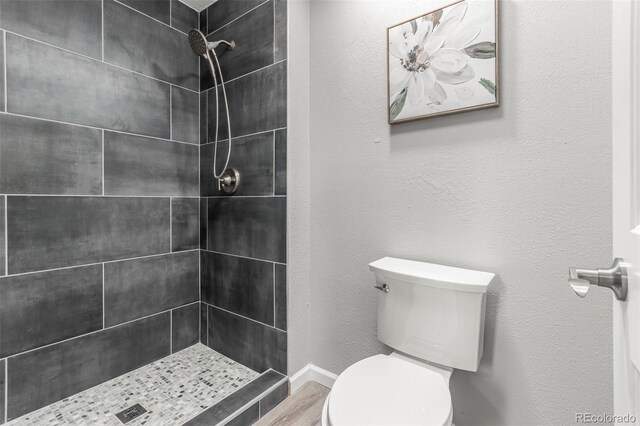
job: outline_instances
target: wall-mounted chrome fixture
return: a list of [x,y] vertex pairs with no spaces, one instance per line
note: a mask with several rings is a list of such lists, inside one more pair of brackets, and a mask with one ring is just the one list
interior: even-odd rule
[[620,258],[616,258],[613,264],[610,268],[602,269],[590,269],[570,268],[570,274],[569,283],[572,288],[579,297],[584,298],[589,290],[591,285],[595,285],[610,288],[614,293],[618,301],[625,301],[627,296],[627,273],[624,264],[624,260]]
[[240,183],[240,174],[238,170],[234,168],[227,168],[219,180],[220,188],[224,193],[230,195],[235,193]]

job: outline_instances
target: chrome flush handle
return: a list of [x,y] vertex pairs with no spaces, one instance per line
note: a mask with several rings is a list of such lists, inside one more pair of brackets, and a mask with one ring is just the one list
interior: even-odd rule
[[385,293],[389,293],[390,292],[390,288],[387,284],[383,284],[381,285],[377,285],[373,287]]
[[584,298],[588,292],[591,285],[595,285],[610,288],[614,293],[617,299],[621,301],[625,301],[627,296],[627,273],[624,264],[624,260],[620,258],[616,258],[612,266],[604,269],[592,269],[570,268],[570,272],[569,283],[572,288],[579,297]]

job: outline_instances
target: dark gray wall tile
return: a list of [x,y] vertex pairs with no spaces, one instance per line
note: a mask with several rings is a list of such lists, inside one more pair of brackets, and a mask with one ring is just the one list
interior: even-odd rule
[[158,79],[195,90],[199,90],[199,59],[189,48],[187,36],[177,31],[111,0],[104,0],[104,61],[124,67]]
[[211,306],[208,310],[208,346],[226,356],[258,372],[262,372],[270,368],[285,373],[287,362],[287,336],[285,332],[276,329],[236,315]]
[[207,10],[204,10],[199,13],[199,30],[205,34],[208,34],[207,21]]
[[174,353],[186,348],[197,343],[200,338],[199,334],[200,314],[200,303],[197,303],[172,310],[172,352]]
[[208,118],[207,97],[207,93],[200,93],[200,118],[199,122],[200,128],[200,143],[203,144],[208,142]]
[[27,197],[9,196],[7,201],[8,209],[8,262],[10,274],[26,272],[155,254],[169,251],[169,200],[156,198],[42,197]]
[[199,146],[110,132],[105,132],[104,141],[104,164],[105,194],[112,195],[197,196],[199,192],[198,164],[199,160]]
[[210,304],[269,325],[274,325],[274,282],[273,263],[241,258],[203,251],[202,256],[201,296],[202,300]]
[[4,38],[4,31],[0,31],[0,111],[6,111],[5,106],[5,92],[4,81],[5,83],[4,72],[5,67],[4,60],[5,53]]
[[4,423],[5,415],[5,389],[6,385],[5,368],[5,364],[6,360],[0,360],[0,424]]
[[[246,76],[232,81],[226,85],[229,103],[230,113],[233,118],[232,129],[232,138],[254,133],[286,127],[287,108],[286,103],[287,98],[286,83],[286,61],[255,72]],[[220,135],[227,135],[226,115],[224,115],[224,103],[220,95],[219,105],[220,127]],[[210,114],[215,114],[215,92],[208,90],[208,106]],[[209,122],[209,139],[213,137],[216,118],[210,115]]]
[[275,264],[275,327],[287,331],[287,281],[286,266],[281,264]]
[[200,201],[200,249],[206,249],[207,247],[207,198],[201,198]]
[[75,195],[98,195],[102,193],[102,138],[101,131],[92,129],[46,121],[2,114],[0,118],[0,192],[10,194],[52,194]]
[[212,32],[218,29],[223,25],[237,18],[264,2],[266,0],[219,0],[208,8],[207,7],[208,19],[208,28],[210,32]]
[[286,195],[287,191],[287,129],[275,131],[275,162],[274,166],[275,172],[275,188],[274,190],[276,195]]
[[166,84],[96,61],[7,33],[7,111],[25,115],[160,137],[169,138],[170,86]]
[[201,142],[199,134],[200,128],[200,120],[199,107],[200,97],[199,93],[193,92],[173,85],[172,90],[172,140],[188,142],[197,144]]
[[275,55],[274,59],[276,62],[287,59],[287,0],[275,0]]
[[259,403],[255,403],[246,409],[224,425],[227,426],[244,426],[253,425],[260,418],[260,414]]
[[120,2],[162,22],[169,24],[170,22],[170,0],[119,0]]
[[[241,183],[234,196],[272,195],[274,184],[273,176],[274,136],[272,132],[262,134],[233,139],[229,167],[236,167],[241,172]],[[201,175],[200,179],[202,196],[209,196],[226,195],[223,191],[219,190],[213,176],[213,164],[215,144],[209,144],[201,146],[200,167]],[[227,141],[218,144],[217,172],[221,171],[225,163],[228,146]]]
[[216,49],[225,80],[229,80],[274,63],[274,13],[273,0],[269,1],[207,37],[210,41],[217,40],[234,40],[237,44],[233,50],[228,50],[226,46],[221,46]]
[[185,423],[185,426],[209,426],[218,424],[237,411],[251,401],[286,377],[274,370],[268,370],[257,378],[244,386],[218,403],[208,409],[193,419]]
[[105,314],[105,325],[110,326],[187,304],[199,300],[199,256],[197,251],[149,257],[105,264],[104,268]]
[[289,395],[289,382],[284,382],[266,396],[262,398],[259,402],[260,413],[260,417],[262,417],[270,411],[281,402]]
[[9,359],[8,374],[8,386],[10,390],[8,397],[8,419],[12,419],[86,389],[169,355],[170,351],[170,312],[151,317],[25,353]]
[[186,33],[199,26],[199,13],[185,4],[178,0],[171,0],[171,26],[181,31]]
[[0,278],[0,356],[4,357],[100,329],[102,328],[102,265],[94,265],[85,267],[74,268]]
[[14,0],[1,0],[0,5],[0,27],[13,32],[98,59],[101,59],[102,35],[102,0],[58,0],[36,1]]
[[257,197],[235,198],[209,198],[208,203],[208,250],[279,262],[286,262],[286,198],[261,198]]
[[206,345],[207,343],[207,320],[208,314],[207,310],[208,308],[206,304],[202,303],[200,303],[200,341],[201,343]]
[[177,198],[172,200],[172,251],[177,251],[195,249],[200,248],[200,206],[199,199],[195,198]]
[[0,196],[0,276],[5,275],[6,273],[5,266],[6,262],[6,258],[5,247],[6,247],[5,240],[6,236],[5,231],[5,196]]

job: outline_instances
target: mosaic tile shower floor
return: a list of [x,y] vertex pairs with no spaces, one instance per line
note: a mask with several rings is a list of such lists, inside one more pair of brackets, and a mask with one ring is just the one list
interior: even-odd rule
[[11,426],[36,425],[123,425],[114,415],[139,402],[148,412],[128,422],[126,426],[147,425],[181,425],[226,397],[259,376],[259,374],[200,344],[197,344],[160,360],[33,412],[7,423]]

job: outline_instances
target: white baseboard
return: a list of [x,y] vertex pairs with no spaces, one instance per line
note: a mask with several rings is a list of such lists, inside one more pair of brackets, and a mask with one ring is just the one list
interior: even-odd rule
[[314,381],[326,387],[331,388],[337,378],[337,375],[312,364],[309,364],[303,368],[292,376],[290,380],[291,386],[291,394],[292,394],[306,383],[310,381]]

